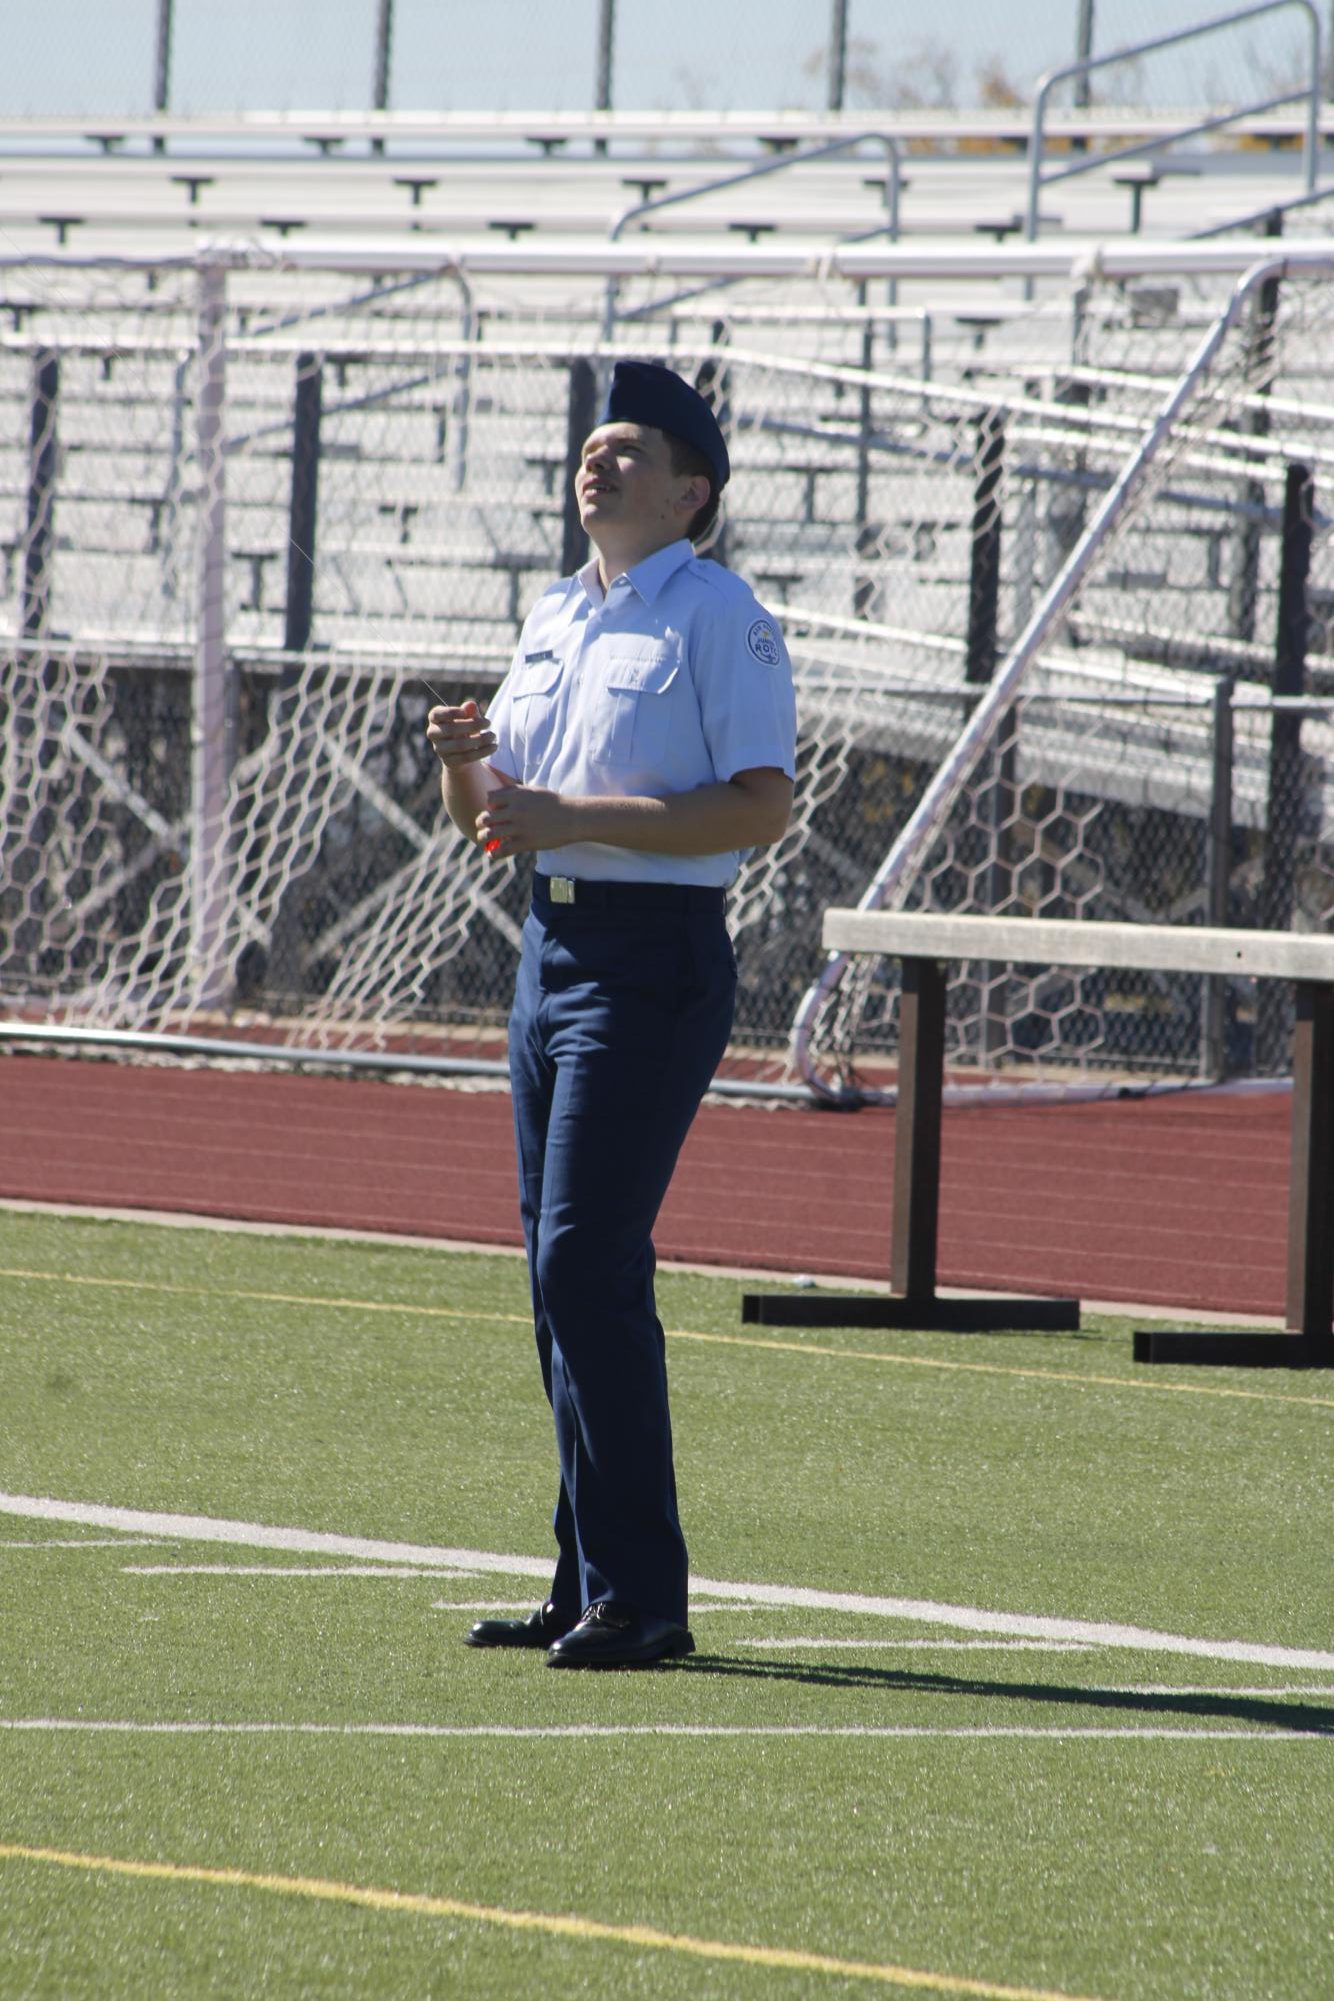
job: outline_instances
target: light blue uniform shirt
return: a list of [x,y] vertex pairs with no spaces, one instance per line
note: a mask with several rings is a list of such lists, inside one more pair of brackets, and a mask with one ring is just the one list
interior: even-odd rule
[[[767,766],[795,776],[795,704],[791,668],[780,628],[741,579],[717,564],[699,559],[684,538],[657,551],[615,579],[603,597],[596,560],[543,592],[524,624],[510,671],[488,712],[498,745],[490,764],[519,782],[573,796],[671,796],[731,778],[740,771]],[[575,843],[535,856],[539,872],[583,879],[731,884],[744,857],[735,851],[703,856],[664,855],[598,843]]]

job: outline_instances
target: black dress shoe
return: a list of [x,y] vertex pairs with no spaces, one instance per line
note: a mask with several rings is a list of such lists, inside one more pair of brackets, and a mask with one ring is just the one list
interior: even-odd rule
[[473,1647],[548,1648],[571,1630],[576,1621],[549,1600],[525,1619],[485,1619],[474,1624],[465,1637],[465,1643]]
[[694,1651],[694,1640],[687,1628],[610,1601],[600,1601],[589,1607],[576,1626],[550,1646],[547,1665],[562,1668],[614,1668],[644,1665],[662,1660],[683,1658]]

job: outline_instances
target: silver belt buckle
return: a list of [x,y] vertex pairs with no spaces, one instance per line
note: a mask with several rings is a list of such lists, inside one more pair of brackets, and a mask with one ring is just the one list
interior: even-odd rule
[[573,905],[576,899],[574,879],[562,877],[550,877],[549,882],[549,895],[551,903],[562,905]]

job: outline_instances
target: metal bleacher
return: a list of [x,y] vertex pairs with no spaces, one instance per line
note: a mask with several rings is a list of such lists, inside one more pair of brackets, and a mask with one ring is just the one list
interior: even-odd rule
[[[6,245],[0,287],[0,533],[11,624],[26,492],[31,356],[72,336],[50,258],[189,259],[210,242],[237,237],[279,258],[292,241],[437,254],[443,267],[506,243],[532,250],[650,239],[722,250],[777,243],[807,248],[888,239],[886,146],[899,149],[897,243],[929,252],[1015,244],[1022,235],[1029,119],[1019,111],[865,119],[604,114],[567,118],[362,116],[9,123],[1,137],[0,222]],[[412,649],[447,630],[463,659],[503,660],[525,604],[561,556],[559,473],[565,450],[565,372],[553,367],[536,402],[516,409],[517,377],[477,360],[468,413],[469,465],[487,465],[488,482],[459,490],[454,381],[439,375],[378,411],[372,436],[339,432],[340,398],[354,404],[372,356],[349,351],[340,362],[353,386],[328,393],[321,449],[320,639],[350,642],[368,619]],[[79,332],[63,366],[56,543],[61,630],[107,630],[120,615],[139,637],[183,641],[195,515],[183,448],[171,464],[136,439],[182,398],[181,371],[195,334],[188,315],[148,333],[129,279],[98,335]],[[928,471],[878,453],[867,471],[849,441],[855,400],[835,384],[827,402],[775,442],[739,424],[731,555],[775,602],[842,614],[857,603],[858,566],[846,553],[860,479],[883,538],[913,567],[918,618],[942,618],[967,578],[969,535],[959,496],[943,503]],[[1128,238],[1168,244],[1297,198],[1298,115],[1239,120],[1226,145],[1176,144],[1172,120],[1088,112],[1052,115],[1050,146],[1148,147],[1134,172],[1122,160],[1065,182],[1042,198],[1042,238],[1079,251]],[[842,349],[827,319],[738,307],[731,331],[850,365],[866,357],[926,379],[983,381],[1024,367],[1049,384],[1069,362],[1068,306],[1029,301],[1016,283],[964,274],[899,280],[860,308],[849,297]],[[235,643],[260,649],[280,644],[289,524],[291,377],[250,359],[251,327],[228,362],[230,596]],[[489,310],[491,335],[587,341],[596,334],[598,284],[590,280],[585,324],[565,324],[549,301]],[[711,297],[673,310],[669,329],[688,347],[720,309]],[[379,529],[342,534],[371,483]],[[1217,586],[1217,544],[1199,537],[1199,588]],[[346,294],[348,281],[310,276],[305,301]],[[645,202],[699,188],[696,197],[625,218]],[[785,169],[737,182],[747,166],[778,161]],[[846,150],[807,161],[803,155],[837,140]],[[291,356],[311,333],[282,335]],[[417,325],[405,307],[404,346]]]
[[[650,202],[664,204],[632,225],[670,234],[846,236],[883,226],[888,157],[898,157],[904,185],[901,228],[908,235],[1013,237],[1022,223],[1034,139],[1032,113],[1023,106],[1003,110],[755,115],[682,113],[242,114],[228,118],[160,116],[116,121],[10,119],[0,131],[0,225],[21,248],[68,244],[90,250],[179,246],[184,233],[334,231],[343,235],[443,234],[458,240],[607,234],[619,217]],[[1052,109],[1046,116],[1041,145],[1058,167],[1078,150],[1108,161],[1061,183],[1042,199],[1053,229],[1098,238],[1130,231],[1180,237],[1297,193],[1294,172],[1309,120],[1299,107],[1230,117],[1225,136],[1183,139],[1190,116],[1143,109]],[[680,199],[726,178],[732,185]]]

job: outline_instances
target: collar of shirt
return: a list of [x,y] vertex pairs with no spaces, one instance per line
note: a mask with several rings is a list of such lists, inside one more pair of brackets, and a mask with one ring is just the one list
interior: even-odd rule
[[693,545],[687,539],[681,538],[659,549],[613,579],[609,592],[603,593],[598,566],[598,557],[594,556],[576,575],[591,603],[599,608],[622,581],[628,584],[646,604],[651,604],[672,575],[694,555]]

